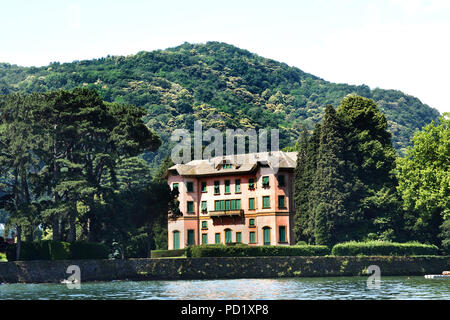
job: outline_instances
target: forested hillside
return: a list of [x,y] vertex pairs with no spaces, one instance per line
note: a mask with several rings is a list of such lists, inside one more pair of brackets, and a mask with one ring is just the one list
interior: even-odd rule
[[145,122],[161,136],[163,143],[157,154],[147,154],[147,159],[155,164],[160,162],[169,150],[170,132],[176,128],[193,129],[194,120],[199,119],[204,122],[204,128],[214,127],[220,130],[227,128],[279,128],[281,148],[294,145],[304,123],[310,128],[322,118],[326,103],[336,107],[347,94],[354,93],[374,100],[388,119],[388,129],[392,133],[395,147],[401,154],[408,145],[414,132],[438,117],[440,112],[422,103],[419,99],[395,90],[370,89],[366,85],[356,86],[331,83],[283,63],[268,59],[224,43],[209,42],[205,44],[184,44],[178,47],[150,52],[141,52],[131,56],[109,56],[105,58],[61,64],[53,63],[45,67],[21,67],[4,63],[0,65],[0,95],[15,92],[30,92],[81,87],[95,88],[105,101],[133,104],[147,110]]

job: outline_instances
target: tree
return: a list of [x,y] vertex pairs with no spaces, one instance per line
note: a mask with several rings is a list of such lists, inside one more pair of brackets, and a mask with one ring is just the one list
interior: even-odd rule
[[313,203],[315,211],[314,224],[314,238],[316,244],[332,245],[338,242],[345,241],[348,236],[346,231],[352,223],[351,216],[346,206],[349,195],[348,184],[352,184],[347,173],[345,160],[346,152],[346,144],[345,140],[346,136],[345,128],[340,120],[337,116],[335,109],[329,104],[326,108],[320,132],[319,145],[317,156],[317,164],[312,187],[313,190],[311,200]]
[[414,239],[440,245],[438,234],[439,227],[450,218],[450,126],[450,113],[445,113],[438,122],[432,122],[414,135],[413,144],[407,151],[406,157],[398,159],[397,166],[399,184],[397,188],[404,202],[406,225],[407,231],[411,232]]

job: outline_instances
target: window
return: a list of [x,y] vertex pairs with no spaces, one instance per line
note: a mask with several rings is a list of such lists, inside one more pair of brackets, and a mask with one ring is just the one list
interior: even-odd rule
[[240,210],[241,208],[241,201],[242,200],[238,199],[236,201],[236,210]]
[[215,203],[215,211],[220,211],[220,200],[216,200]]
[[220,234],[221,233],[216,233],[215,236],[215,242],[216,244],[220,244],[221,243]]
[[236,232],[236,241],[237,243],[241,243],[242,241],[242,233],[240,232]]
[[278,182],[278,186],[280,187],[284,187],[285,185],[285,176],[283,175],[279,175],[277,176]]
[[207,221],[202,221],[202,229],[207,229]]
[[251,177],[248,181],[249,190],[254,190],[255,188],[254,179],[252,178]]
[[208,234],[204,233],[202,235],[202,243],[203,245],[207,244],[207,235]]
[[270,208],[270,197],[268,196],[263,196],[263,208]]
[[284,226],[279,226],[279,242],[286,242],[286,227]]
[[194,230],[190,229],[186,231],[188,231],[187,237],[188,236],[187,242],[188,240],[188,245],[193,245],[195,244],[194,237]]
[[207,183],[206,182],[202,182],[201,185],[201,192],[207,192]]
[[255,225],[255,220],[256,219],[252,218],[250,219],[249,220],[249,226],[254,227]]
[[219,181],[214,181],[214,194],[220,194],[220,188],[219,190],[220,186],[219,187],[220,183]]
[[192,201],[188,201],[187,204],[187,212],[190,213],[194,213],[194,203]]
[[193,182],[187,182],[187,192],[192,192],[194,191]]
[[225,200],[225,210],[230,210],[231,208],[231,201],[229,200]]
[[281,208],[286,208],[285,203],[285,196],[281,195],[279,196],[278,197],[278,207]]
[[230,192],[230,180],[225,180],[225,194],[229,194]]
[[207,210],[207,201],[202,201],[201,204],[201,208],[202,212],[206,212]]
[[225,165],[224,163],[224,168],[227,169],[231,169],[233,167],[232,164],[226,163]]
[[265,227],[266,228],[263,228],[264,244],[265,245],[270,245],[271,241],[270,236],[271,229],[269,227]]
[[236,210],[236,200],[232,199],[234,200],[231,200],[231,210]]
[[176,190],[174,189],[179,190],[179,184],[177,183],[173,183],[173,188],[171,189]]
[[225,243],[231,243],[232,241],[232,231],[230,229],[226,229],[225,232]]
[[236,179],[235,182],[235,193],[239,193],[241,192],[240,179]]
[[254,210],[255,208],[255,198],[249,198],[249,210]]
[[178,231],[174,231],[173,234],[173,249],[179,249],[180,247],[180,232]]
[[253,231],[249,233],[249,243],[256,243],[255,234],[255,232]]
[[262,184],[264,188],[269,187],[269,176],[263,176],[262,179]]

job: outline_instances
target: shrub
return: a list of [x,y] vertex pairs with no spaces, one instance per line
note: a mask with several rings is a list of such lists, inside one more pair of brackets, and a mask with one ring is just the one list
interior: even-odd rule
[[188,248],[188,256],[195,257],[239,257],[262,256],[323,256],[329,254],[329,249],[327,246],[311,245],[283,246],[257,246],[237,245],[233,246],[219,245],[202,245],[200,246],[193,246]]
[[7,260],[6,254],[5,253],[1,253],[0,251],[0,262],[6,262]]
[[438,247],[434,245],[430,245],[422,244],[417,242],[401,243],[382,241],[376,241],[360,242],[352,241],[343,243],[337,244],[332,248],[332,254],[338,256],[359,256],[357,255],[372,256],[378,255],[387,256],[397,256],[420,255],[438,255]]
[[179,249],[175,250],[152,250],[151,253],[151,258],[155,258],[172,257],[177,257],[186,256],[187,252],[187,249]]
[[87,259],[107,259],[109,255],[110,251],[109,247],[104,244],[84,241],[77,241],[70,244],[70,259],[78,260]]

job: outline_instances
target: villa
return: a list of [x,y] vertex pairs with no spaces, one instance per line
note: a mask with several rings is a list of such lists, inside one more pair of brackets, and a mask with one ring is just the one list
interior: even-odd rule
[[189,245],[229,243],[242,243],[255,246],[264,245],[289,245],[295,243],[293,232],[294,201],[293,197],[294,189],[294,171],[296,164],[297,152],[278,152],[253,153],[242,155],[216,157],[208,160],[194,160],[184,164],[178,164],[171,167],[167,170],[168,182],[172,189],[178,188],[179,193],[178,200],[182,216],[175,219],[169,219],[168,226],[168,249],[182,249]]

